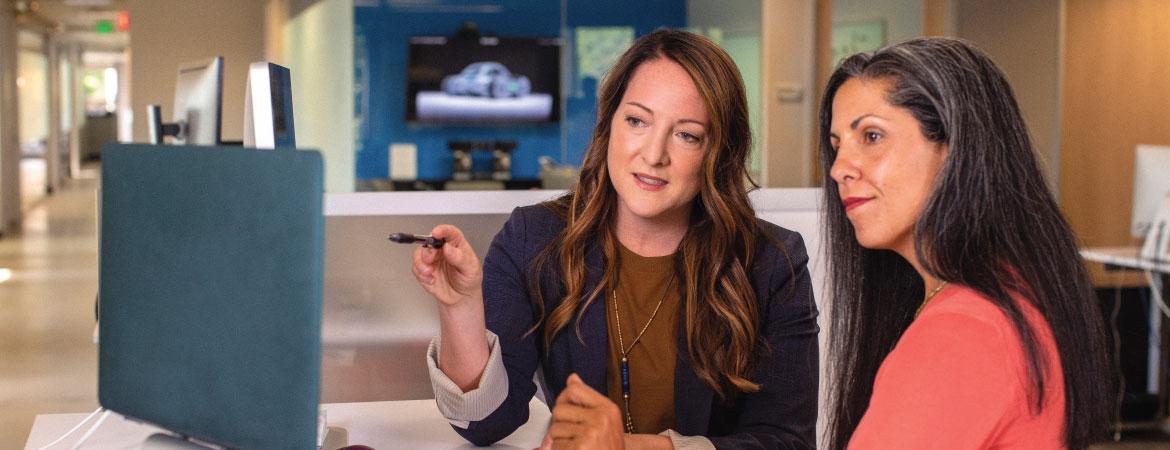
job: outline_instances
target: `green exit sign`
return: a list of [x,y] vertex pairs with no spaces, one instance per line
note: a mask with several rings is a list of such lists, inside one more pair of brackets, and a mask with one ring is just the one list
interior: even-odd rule
[[109,20],[98,20],[95,25],[95,31],[99,34],[110,34],[114,32],[115,27],[113,22]]

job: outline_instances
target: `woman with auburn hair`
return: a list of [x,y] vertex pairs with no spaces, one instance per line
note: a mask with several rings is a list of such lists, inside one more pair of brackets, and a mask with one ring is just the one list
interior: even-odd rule
[[757,219],[749,201],[745,166],[751,142],[744,85],[730,56],[707,38],[681,31],[661,29],[638,39],[609,72],[599,93],[598,120],[576,185],[569,194],[546,203],[516,209],[493,241],[482,266],[458,229],[442,224],[431,233],[447,241],[440,249],[418,248],[414,255],[414,272],[421,285],[438,300],[442,332],[427,354],[437,402],[458,433],[479,446],[507,437],[528,419],[529,403],[539,384],[552,409],[552,421],[543,446],[555,448],[810,448],[814,447],[818,378],[817,323],[804,246],[799,234]]
[[832,74],[820,110],[820,143],[825,176],[825,217],[832,295],[829,448],[1083,448],[1108,432],[1113,411],[1112,378],[1100,311],[1074,237],[1047,188],[1014,95],[1002,73],[986,55],[961,40],[924,37],[845,59]]

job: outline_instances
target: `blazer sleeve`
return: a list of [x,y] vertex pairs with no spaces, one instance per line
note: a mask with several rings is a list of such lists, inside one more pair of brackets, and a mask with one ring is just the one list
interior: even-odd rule
[[453,429],[471,443],[481,446],[489,445],[506,437],[529,420],[529,403],[536,391],[534,376],[539,363],[538,346],[539,331],[525,335],[534,323],[534,316],[529,297],[526,272],[529,259],[526,254],[527,230],[524,210],[517,207],[494,239],[485,257],[483,288],[486,328],[497,337],[497,345],[506,375],[507,390],[503,402],[481,420],[467,422],[465,428],[453,423]]
[[760,385],[760,391],[741,395],[736,402],[736,417],[730,434],[709,437],[716,448],[755,449],[812,449],[816,447],[816,427],[819,380],[818,310],[814,301],[808,265],[808,257],[803,240],[798,233],[786,231],[782,237],[783,253],[778,251],[765,253],[769,257],[756,263],[771,266],[766,299],[762,302],[762,338],[767,342],[759,352],[760,358],[752,380]]

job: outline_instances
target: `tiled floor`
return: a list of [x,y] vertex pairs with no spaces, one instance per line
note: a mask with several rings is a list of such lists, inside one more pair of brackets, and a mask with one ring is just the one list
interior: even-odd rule
[[[35,415],[40,413],[93,411],[96,407],[96,347],[91,339],[94,328],[94,304],[97,285],[97,241],[95,233],[95,191],[98,181],[92,178],[72,181],[58,194],[34,203],[26,210],[22,230],[0,240],[0,269],[11,270],[11,278],[0,283],[0,406],[0,448],[22,448]],[[0,270],[0,280],[8,272]],[[35,173],[24,172],[30,179]]]

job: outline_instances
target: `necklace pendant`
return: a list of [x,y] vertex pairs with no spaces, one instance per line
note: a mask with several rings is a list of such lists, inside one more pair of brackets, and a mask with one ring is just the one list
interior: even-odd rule
[[627,361],[623,357],[620,367],[622,390],[623,396],[627,398],[630,396],[629,369],[629,366]]
[[661,297],[643,328],[636,335],[628,348],[624,344],[624,340],[622,335],[620,315],[618,311],[619,307],[617,299],[617,290],[615,285],[613,293],[614,313],[614,317],[616,325],[619,348],[622,353],[620,361],[620,370],[622,386],[622,395],[625,408],[625,432],[633,435],[636,431],[630,412],[630,388],[628,354],[641,339],[656,316],[668,293],[670,284],[675,280],[673,274],[671,280],[667,283],[668,291]]

